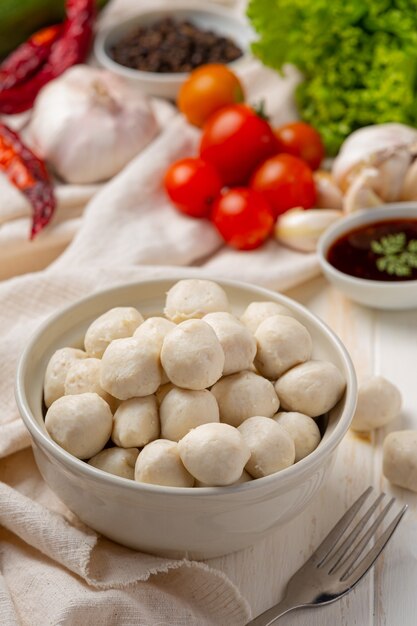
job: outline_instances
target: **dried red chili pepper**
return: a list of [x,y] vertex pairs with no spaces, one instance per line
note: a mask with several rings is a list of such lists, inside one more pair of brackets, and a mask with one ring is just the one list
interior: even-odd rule
[[55,78],[71,66],[85,60],[89,51],[93,35],[93,27],[96,15],[96,0],[67,0],[66,5],[66,19],[64,23],[64,28],[62,36],[55,44],[52,49],[48,61],[48,65]]
[[30,108],[41,88],[73,65],[84,61],[90,48],[93,34],[93,28],[96,12],[96,0],[67,0],[66,7],[67,18],[64,22],[62,34],[52,45],[48,59],[35,75],[26,81],[11,88],[0,92],[0,113],[9,114],[21,112]]
[[32,225],[30,239],[34,238],[49,222],[53,215],[56,205],[52,183],[44,163],[26,146],[22,142],[19,135],[5,125],[0,123],[0,170],[6,174],[11,183],[19,189],[29,200],[33,208]]
[[62,32],[62,25],[60,24],[39,30],[7,57],[0,65],[0,92],[11,88],[27,79],[31,76],[42,66],[49,56],[53,44],[58,38]]

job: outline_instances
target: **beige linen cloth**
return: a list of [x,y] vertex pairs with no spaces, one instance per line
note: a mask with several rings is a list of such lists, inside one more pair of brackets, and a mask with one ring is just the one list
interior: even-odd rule
[[[83,296],[108,286],[153,277],[182,275],[231,277],[278,289],[285,289],[318,273],[316,256],[299,254],[283,248],[272,241],[259,250],[248,253],[234,251],[224,246],[213,228],[206,222],[188,219],[175,211],[165,197],[161,183],[163,172],[171,161],[194,153],[199,134],[177,115],[167,123],[158,138],[139,155],[114,179],[100,188],[63,188],[59,191],[61,222],[64,232],[68,221],[78,220],[69,239],[75,237],[64,253],[44,271],[0,281],[0,624],[34,626],[166,625],[241,626],[250,618],[250,608],[240,592],[226,576],[208,564],[163,559],[132,551],[105,540],[83,525],[47,487],[37,470],[29,447],[30,440],[16,409],[13,391],[16,364],[20,353],[32,333],[46,317]],[[4,275],[20,272],[15,265],[26,252],[2,233],[5,226],[17,234],[29,228],[29,219],[23,215],[7,221],[0,229],[0,263]],[[255,71],[252,77],[253,93],[265,92],[277,102],[276,113],[285,108],[294,81],[292,77],[266,89],[264,75],[257,81]],[[38,257],[34,253],[30,260],[34,269],[40,266],[44,248]],[[0,203],[4,212],[8,205],[2,196]],[[65,207],[73,217],[65,218]],[[77,204],[71,200],[75,197],[81,198]],[[85,210],[83,204],[91,195]]]

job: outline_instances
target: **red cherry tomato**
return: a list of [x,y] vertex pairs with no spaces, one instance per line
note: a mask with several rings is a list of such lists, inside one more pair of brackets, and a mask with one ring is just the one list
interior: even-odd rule
[[279,154],[265,161],[253,174],[250,184],[251,188],[263,194],[272,207],[275,217],[294,207],[311,208],[316,202],[316,190],[312,172],[305,162],[289,154]]
[[210,117],[204,127],[200,147],[200,154],[203,159],[213,164],[220,174],[225,185],[231,186],[245,183],[256,166],[265,159],[272,155],[277,153],[277,141],[269,124],[247,105],[237,104],[224,107]]
[[306,123],[302,122],[295,122],[287,124],[275,129],[275,135],[278,142],[279,152],[287,153],[297,157],[303,160],[309,165],[312,170],[317,170],[325,155],[325,149],[320,135],[313,127]]
[[165,175],[164,181],[165,189],[170,199],[180,211],[189,216],[200,218],[209,216],[214,201],[220,193],[222,186],[222,182],[220,177],[215,168],[210,164],[198,158],[185,158],[174,163],[169,167]]
[[256,248],[261,245],[270,234],[274,221],[272,210],[262,194],[247,188],[232,188],[215,201],[211,218],[214,224],[225,241],[232,246],[240,250],[248,250]]

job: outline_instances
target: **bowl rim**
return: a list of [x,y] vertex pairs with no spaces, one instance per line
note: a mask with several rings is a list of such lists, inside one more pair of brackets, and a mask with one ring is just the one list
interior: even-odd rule
[[392,217],[402,218],[413,217],[417,220],[417,201],[403,202],[388,203],[372,208],[363,209],[344,217],[333,224],[323,233],[319,239],[317,246],[317,251],[319,262],[323,271],[339,282],[343,282],[352,286],[363,288],[381,290],[385,290],[389,289],[394,291],[403,290],[407,287],[413,287],[417,285],[417,279],[402,281],[379,281],[371,279],[365,279],[352,276],[337,269],[328,261],[327,254],[332,244],[339,238],[354,228],[369,224],[382,222]]
[[[249,33],[251,29],[249,25],[243,18],[232,11],[222,7],[197,5],[192,3],[178,3],[174,7],[170,8],[164,5],[160,5],[153,8],[149,7],[127,18],[122,19],[105,28],[97,34],[94,43],[94,52],[98,61],[108,70],[112,70],[128,78],[133,78],[149,82],[162,80],[166,83],[176,82],[185,80],[189,76],[190,72],[157,72],[138,70],[123,65],[115,61],[108,53],[106,49],[108,38],[116,31],[125,27],[130,26],[134,27],[144,16],[151,15],[164,14],[168,12],[173,15],[180,11],[188,11],[203,14],[213,15],[223,18],[229,18],[244,29]],[[242,50],[242,56],[226,64],[224,64],[233,68],[249,58],[250,54],[249,49]],[[255,33],[253,35],[255,39]]]
[[127,288],[138,288],[147,284],[166,284],[168,280],[174,284],[179,280],[190,278],[187,274],[179,272],[166,278],[140,280],[97,291],[81,299],[51,315],[40,325],[30,339],[19,359],[15,381],[15,398],[22,419],[34,442],[46,451],[62,465],[69,467],[72,471],[90,479],[129,491],[142,491],[155,494],[163,494],[168,497],[182,495],[196,498],[200,495],[218,497],[222,495],[240,494],[264,487],[280,487],[298,482],[304,474],[308,474],[328,455],[337,447],[349,428],[356,405],[357,385],[355,370],[349,354],[342,342],[326,323],[302,305],[287,296],[277,292],[245,282],[201,275],[191,277],[217,281],[223,288],[231,287],[250,291],[259,298],[278,300],[302,315],[306,315],[335,346],[345,366],[346,374],[345,406],[332,434],[308,456],[291,466],[273,474],[244,483],[218,487],[200,487],[195,489],[147,484],[124,478],[105,472],[94,467],[65,451],[44,432],[31,412],[24,385],[25,374],[31,359],[31,354],[41,336],[47,332],[50,324],[66,316],[79,307],[106,294],[117,296],[118,291],[123,291]]

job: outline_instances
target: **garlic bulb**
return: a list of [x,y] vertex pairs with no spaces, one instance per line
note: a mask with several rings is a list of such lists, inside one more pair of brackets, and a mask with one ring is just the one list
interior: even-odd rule
[[396,153],[390,155],[389,159],[377,163],[372,167],[365,166],[357,172],[347,190],[343,199],[343,209],[347,214],[358,210],[382,205],[386,202],[393,202],[401,199],[408,200],[417,199],[417,190],[416,169],[410,166],[411,154],[405,147],[397,149]]
[[44,87],[36,100],[27,136],[31,146],[68,183],[93,183],[105,180],[115,175],[152,140],[158,131],[157,122],[147,99],[126,81],[106,71],[83,65],[78,65],[69,69],[60,77]]
[[319,238],[324,231],[332,224],[343,216],[342,211],[331,209],[311,209],[305,210],[298,207],[286,212],[279,217],[275,226],[275,236],[278,241],[283,244],[294,249],[306,252],[311,252],[315,250]]
[[365,127],[356,131],[349,136],[343,144],[338,156],[333,163],[332,174],[340,188],[345,191],[364,167],[372,167],[377,169],[381,175],[374,190],[384,201],[389,202],[399,198],[404,178],[411,161],[412,145],[417,143],[417,130],[401,124],[392,123]]

